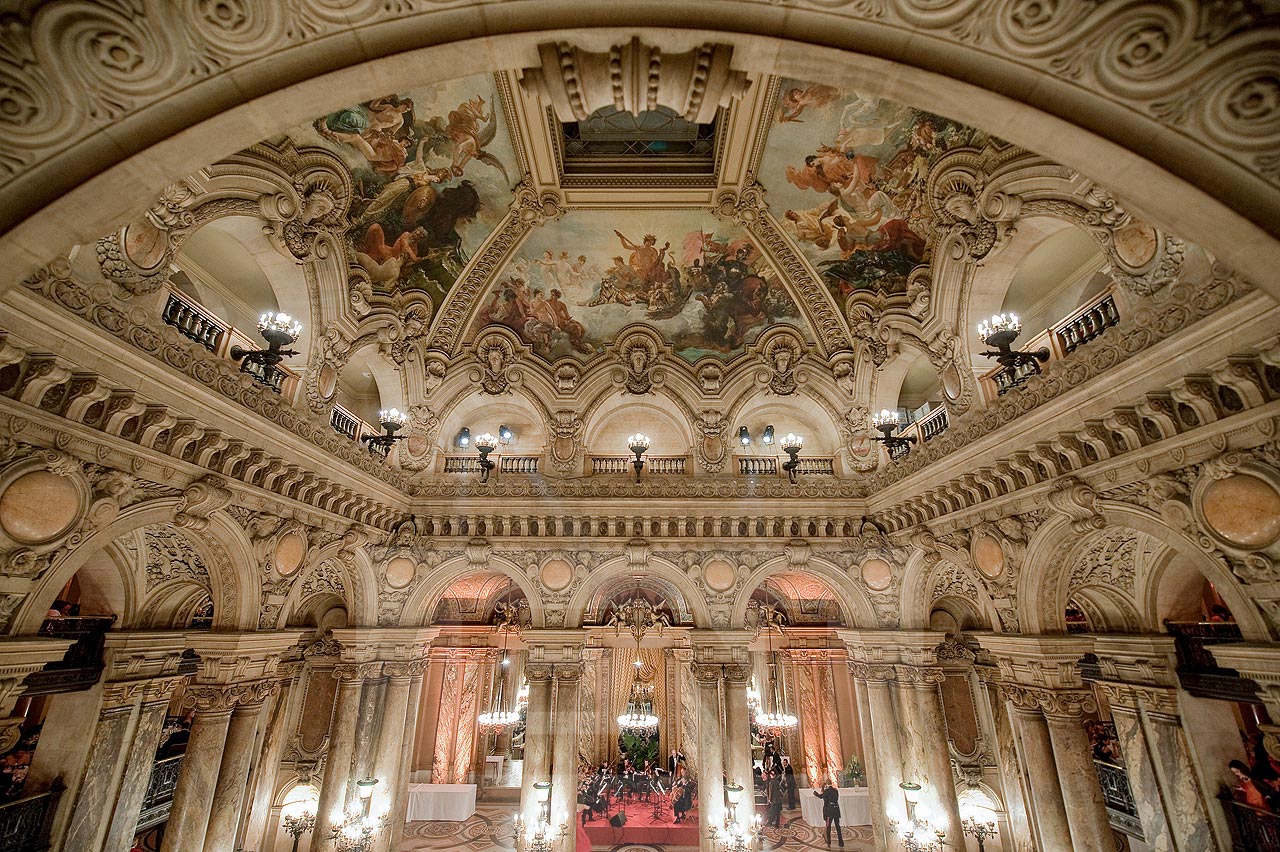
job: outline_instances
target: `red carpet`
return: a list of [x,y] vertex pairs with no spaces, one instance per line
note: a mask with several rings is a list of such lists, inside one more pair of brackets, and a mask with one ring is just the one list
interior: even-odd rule
[[[698,814],[696,807],[688,813],[681,823],[674,825],[670,807],[665,807],[658,822],[652,819],[652,805],[640,800],[626,804],[627,821],[625,826],[615,828],[604,818],[589,821],[585,826],[594,849],[611,848],[622,843],[653,844],[694,847],[699,847]],[[619,811],[615,807],[610,813],[615,814]]]

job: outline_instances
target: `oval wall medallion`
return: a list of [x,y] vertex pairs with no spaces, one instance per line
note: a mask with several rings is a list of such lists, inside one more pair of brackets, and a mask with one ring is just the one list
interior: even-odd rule
[[940,377],[942,386],[945,394],[950,400],[955,401],[959,399],[963,390],[963,383],[958,370],[954,364],[949,364],[943,370]]
[[406,588],[412,581],[416,572],[416,563],[408,557],[401,556],[394,558],[388,562],[385,571],[385,577],[388,584],[397,589]]
[[865,561],[861,566],[861,573],[864,583],[870,588],[877,591],[887,590],[892,585],[892,568],[888,562],[882,559],[874,557]]
[[971,547],[971,555],[980,572],[989,579],[993,579],[999,576],[1003,571],[1005,562],[1002,547],[999,541],[987,534],[982,534],[974,538]]
[[1209,484],[1201,497],[1201,511],[1206,522],[1215,533],[1228,542],[1243,548],[1260,548],[1268,546],[1280,538],[1280,492],[1270,483],[1259,477],[1244,473],[1237,473]]
[[20,476],[8,486],[0,497],[0,524],[8,535],[18,542],[33,544],[49,541],[66,532],[76,521],[80,507],[80,495],[72,480],[45,470],[38,470]]
[[283,534],[277,542],[275,550],[275,563],[278,573],[282,576],[291,576],[302,564],[306,551],[306,543],[302,536],[296,531],[290,531]]
[[573,576],[573,568],[568,562],[562,559],[552,559],[543,565],[540,574],[541,581],[544,587],[553,592],[559,592],[567,589],[572,582]]
[[711,591],[722,593],[732,589],[735,584],[735,572],[733,566],[723,560],[717,559],[711,559],[703,569],[703,581]]
[[323,399],[327,399],[331,397],[335,391],[338,378],[337,371],[330,365],[326,364],[320,368],[317,379],[317,389]]

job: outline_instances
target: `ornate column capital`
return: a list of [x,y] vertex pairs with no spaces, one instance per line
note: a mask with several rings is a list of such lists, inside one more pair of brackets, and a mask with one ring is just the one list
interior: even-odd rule
[[694,678],[700,686],[713,686],[718,685],[723,673],[722,666],[717,664],[694,663],[692,669]]
[[531,684],[536,683],[547,683],[551,681],[552,677],[552,665],[544,663],[526,663],[524,670],[524,676]]
[[943,682],[945,674],[942,669],[932,666],[926,666],[903,664],[895,665],[897,679],[900,683],[909,684],[918,687],[931,687]]
[[852,676],[868,683],[886,683],[898,680],[894,665],[863,662],[854,660],[849,663],[849,669]]
[[577,682],[581,677],[583,673],[583,665],[579,662],[577,663],[557,663],[552,666],[554,679],[558,683],[568,683]]
[[383,674],[393,679],[411,679],[417,677],[421,677],[425,670],[427,664],[425,659],[415,659],[417,660],[404,661],[384,662],[382,668]]
[[1001,688],[1004,695],[1016,709],[1026,712],[1039,712],[1052,721],[1067,721],[1076,720],[1086,714],[1097,712],[1097,701],[1090,690],[1071,690],[1049,689],[1018,684],[1003,684]]
[[332,668],[333,677],[342,685],[344,683],[361,682],[378,677],[383,663],[375,662],[368,663],[340,663]]
[[752,673],[749,666],[732,664],[724,666],[723,671],[723,676],[727,684],[733,688],[744,688],[749,683]]

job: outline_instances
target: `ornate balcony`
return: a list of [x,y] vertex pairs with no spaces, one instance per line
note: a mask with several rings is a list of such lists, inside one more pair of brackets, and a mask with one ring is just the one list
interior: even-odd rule
[[1239,626],[1231,622],[1166,622],[1165,626],[1174,639],[1178,665],[1177,671],[1182,687],[1192,694],[1204,698],[1251,703],[1260,703],[1257,683],[1242,676],[1235,670],[1219,666],[1210,649],[1216,645],[1240,643],[1243,639]]
[[1233,852],[1280,852],[1280,815],[1252,807],[1234,799],[1229,789],[1223,786],[1218,795],[1227,817],[1231,838]]
[[159,760],[154,764],[140,812],[137,827],[138,832],[167,821],[184,754]]
[[1126,769],[1121,766],[1101,761],[1095,760],[1094,765],[1112,827],[1139,840],[1144,840],[1141,824]]
[[162,316],[164,322],[176,328],[181,334],[212,352],[220,353],[228,326],[189,297],[177,290],[170,290]]
[[106,616],[72,616],[48,619],[41,625],[39,635],[55,638],[72,639],[76,640],[67,650],[62,660],[47,664],[43,669],[28,676],[24,683],[26,696],[43,695],[85,690],[97,683],[104,668],[103,652],[106,633],[116,620],[116,615]]
[[44,852],[50,848],[50,830],[59,799],[65,788],[60,777],[55,779],[49,791],[19,799],[0,805],[0,852]]

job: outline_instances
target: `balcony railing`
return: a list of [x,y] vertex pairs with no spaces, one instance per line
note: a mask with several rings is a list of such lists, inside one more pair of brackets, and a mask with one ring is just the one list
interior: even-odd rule
[[172,326],[189,339],[201,345],[212,352],[221,354],[221,347],[228,325],[207,311],[180,291],[170,289],[162,316],[163,321]]
[[39,635],[49,637],[75,640],[65,653],[62,660],[46,664],[44,668],[27,676],[24,685],[24,696],[44,695],[85,690],[97,683],[104,668],[103,654],[106,634],[116,619],[116,615],[106,616],[71,616],[47,619],[41,625]]
[[[1114,290],[1107,290],[1036,336],[1017,344],[1017,348],[1024,351],[1047,348],[1050,354],[1050,361],[1058,360],[1098,337],[1107,329],[1120,323],[1121,314]],[[987,399],[994,399],[1019,386],[1035,373],[1035,367],[1027,363],[1011,375],[999,366],[982,376],[980,381]]]
[[797,471],[798,475],[821,476],[834,476],[834,457],[800,457]]
[[153,767],[140,811],[137,827],[138,832],[167,821],[184,754],[171,757],[156,761]]
[[774,457],[757,457],[745,456],[738,458],[738,471],[740,475],[753,476],[776,476],[778,472],[778,459]]
[[55,779],[49,791],[20,799],[0,805],[0,852],[44,852],[50,848],[50,832],[57,805],[64,788],[60,777]]
[[1259,703],[1258,686],[1254,681],[1241,677],[1238,671],[1219,666],[1212,653],[1212,646],[1237,643],[1244,641],[1238,624],[1231,622],[1164,622],[1169,634],[1174,637],[1177,660],[1177,671],[1182,687],[1194,695],[1213,699]]
[[356,440],[360,435],[362,420],[341,405],[333,405],[330,416],[330,424],[334,430],[351,440]]
[[[592,456],[590,459],[592,475],[615,475],[632,473],[634,458],[630,456]],[[686,473],[687,458],[683,456],[645,456],[645,472],[651,475],[682,475]]]
[[526,474],[537,474],[540,461],[540,456],[502,456],[500,460],[499,471],[503,473]]
[[1234,799],[1229,789],[1222,787],[1218,795],[1227,817],[1233,852],[1280,852],[1280,815],[1255,808]]
[[1139,840],[1143,839],[1142,829],[1127,773],[1124,767],[1101,761],[1095,760],[1094,765],[1111,823],[1115,828]]
[[[900,436],[913,436],[917,438],[918,444],[928,442],[946,430],[949,425],[949,419],[947,409],[944,405],[938,405],[923,416],[902,429]],[[890,451],[890,458],[897,460],[907,455],[910,448],[906,446],[900,445],[895,449]]]

